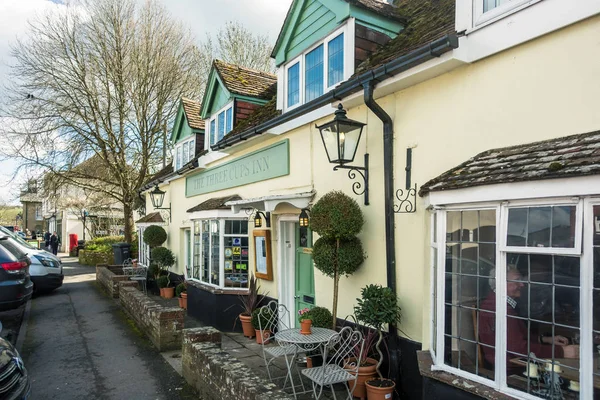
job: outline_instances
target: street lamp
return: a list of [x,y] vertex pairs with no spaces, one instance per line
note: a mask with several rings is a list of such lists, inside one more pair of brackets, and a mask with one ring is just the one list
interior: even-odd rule
[[151,192],[150,191],[150,196],[153,207],[158,210],[167,210],[169,213],[169,221],[171,221],[171,205],[167,208],[162,207],[164,200],[165,194],[166,192],[159,189],[158,185],[155,185],[155,189]]
[[355,157],[360,140],[363,128],[366,124],[361,122],[352,120],[346,117],[346,112],[340,102],[334,114],[334,119],[320,126],[316,126],[320,131],[324,147],[330,163],[338,164],[333,168],[335,172],[339,169],[347,169],[349,179],[356,179],[356,173],[360,174],[363,178],[364,182],[364,186],[359,182],[353,182],[352,189],[356,195],[360,195],[364,194],[364,204],[369,205],[368,192],[368,152],[364,156],[365,167],[349,165],[346,164],[353,162]]

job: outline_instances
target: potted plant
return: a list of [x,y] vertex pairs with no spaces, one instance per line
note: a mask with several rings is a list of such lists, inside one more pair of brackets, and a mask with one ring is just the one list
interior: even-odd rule
[[310,309],[309,308],[305,308],[298,311],[299,317],[299,321],[301,326],[300,333],[304,335],[308,335],[312,333],[311,329],[312,321],[312,320],[309,313]]
[[363,322],[377,331],[377,341],[375,345],[375,349],[379,358],[376,366],[376,370],[379,378],[369,380],[365,382],[368,400],[372,400],[387,399],[391,397],[395,387],[395,381],[383,378],[379,369],[383,360],[383,355],[380,348],[383,337],[382,331],[385,324],[393,324],[400,321],[400,314],[401,310],[398,304],[398,300],[395,294],[390,288],[372,284],[361,289],[361,298],[357,298],[357,304],[354,308],[356,319]]
[[352,392],[353,397],[358,397],[362,400],[366,398],[367,395],[365,383],[377,376],[377,359],[373,358],[375,350],[375,345],[378,339],[377,331],[361,326],[355,318],[356,323],[364,338],[364,344],[362,352],[359,345],[355,346],[353,350],[354,356],[345,360],[345,368],[354,370],[358,363],[358,375],[355,382],[352,380],[347,382],[349,388],[355,387]]
[[179,283],[176,287],[175,293],[179,300],[179,304],[180,308],[187,309],[187,284],[184,280],[184,282]]
[[169,279],[167,275],[161,275],[157,280],[157,284],[160,290],[160,296],[164,298],[167,298],[167,294],[165,293],[165,289],[167,289],[170,283]]
[[340,191],[333,191],[326,194],[312,207],[310,223],[310,228],[319,234],[320,238],[316,241],[313,247],[313,258],[315,267],[327,276],[333,278],[333,286],[332,329],[336,329],[339,280],[342,275],[347,276],[355,272],[364,261],[365,257],[361,242],[356,236],[360,231],[364,223],[364,218],[360,207],[356,201]]
[[[151,251],[152,262],[156,267],[153,271],[158,285],[161,290],[161,296],[165,298],[174,298],[175,287],[171,287],[170,275],[168,269],[175,264],[175,258],[173,252],[167,248],[158,246]],[[166,276],[166,281],[162,278]]]
[[260,327],[266,327],[269,322],[269,316],[262,312],[261,313],[261,308],[256,308],[251,315],[251,323],[256,335],[256,344],[266,344],[269,342],[271,335],[270,329],[264,329],[261,331]]
[[238,317],[241,322],[244,336],[252,339],[255,335],[255,329],[252,323],[252,316],[258,305],[259,301],[259,294],[258,294],[260,287],[256,278],[253,275],[249,280],[248,294],[240,295],[239,298],[243,309],[242,313]]

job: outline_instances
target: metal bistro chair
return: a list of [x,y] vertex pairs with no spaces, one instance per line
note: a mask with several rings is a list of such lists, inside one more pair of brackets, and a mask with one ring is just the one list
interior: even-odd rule
[[[364,348],[364,339],[360,331],[354,331],[349,327],[345,327],[337,334],[331,337],[324,350],[323,357],[323,366],[303,369],[301,373],[312,381],[314,398],[319,399],[322,394],[324,386],[329,386],[332,392],[334,399],[337,399],[333,385],[337,383],[346,383],[350,381],[354,381],[351,391],[349,384],[345,385],[348,392],[347,399],[352,400],[352,393],[356,384],[356,380],[358,373],[359,363],[347,364],[347,359],[355,356],[354,350],[356,346],[360,346],[359,360],[362,356]],[[319,389],[317,393],[317,386]]]
[[[281,304],[273,300],[266,305],[260,308],[258,321],[259,325],[259,331],[262,336],[262,350],[268,376],[270,381],[275,381],[271,374],[270,367],[271,363],[277,358],[284,357],[287,355],[296,355],[297,349],[293,346],[268,345],[271,340],[277,331],[281,330],[288,329],[290,324],[290,315],[289,311],[285,305]],[[283,386],[285,388],[289,376],[286,374]]]
[[143,266],[134,267],[131,258],[127,258],[123,263],[123,274],[127,276],[129,280],[136,281],[141,285],[143,293],[147,296],[147,272],[148,268]]

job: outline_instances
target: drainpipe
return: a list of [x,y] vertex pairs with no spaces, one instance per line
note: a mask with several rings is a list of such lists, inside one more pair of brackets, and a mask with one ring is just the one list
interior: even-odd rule
[[[373,98],[375,83],[373,79],[363,80],[362,85],[364,89],[364,101],[367,106],[383,123],[384,197],[386,249],[386,266],[387,286],[396,294],[395,239],[394,216],[393,206],[394,192],[393,169],[393,123],[392,119]],[[400,354],[397,337],[397,326],[394,324],[389,326],[389,341],[388,346],[390,358],[390,376],[393,378],[399,378],[399,370]]]

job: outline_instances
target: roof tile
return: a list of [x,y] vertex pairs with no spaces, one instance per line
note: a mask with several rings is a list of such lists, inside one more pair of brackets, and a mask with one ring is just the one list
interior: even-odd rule
[[201,103],[184,97],[181,98],[183,107],[189,126],[194,129],[198,129],[202,130],[205,129],[205,122],[200,117]]
[[188,209],[186,213],[191,213],[199,211],[213,210],[222,209],[230,209],[230,207],[224,205],[226,202],[231,201],[239,200],[242,198],[238,195],[231,195],[224,197],[216,198],[212,198],[205,201],[192,208]]
[[135,222],[136,224],[143,223],[161,223],[165,222],[160,214],[160,212],[153,212],[141,218]]
[[234,94],[242,95],[267,100],[272,98],[276,91],[277,77],[272,74],[243,67],[227,63],[220,60],[214,60],[213,64],[217,72],[222,80],[228,91]]

